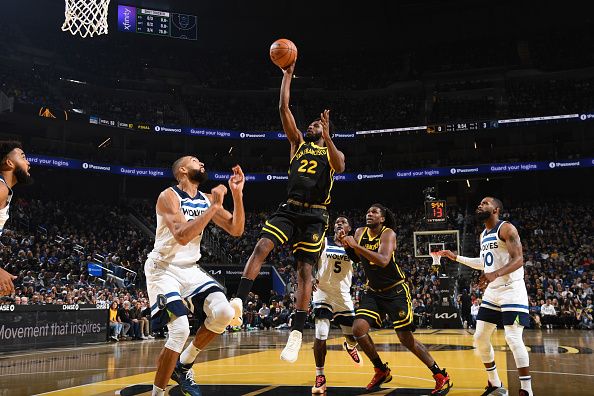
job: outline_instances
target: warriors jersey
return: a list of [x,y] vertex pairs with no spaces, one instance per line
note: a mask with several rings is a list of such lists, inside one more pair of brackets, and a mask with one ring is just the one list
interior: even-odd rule
[[328,149],[309,142],[302,142],[290,162],[288,185],[287,190],[289,198],[305,203],[327,205],[331,202],[330,193],[333,183],[334,170],[330,165]]
[[6,184],[6,182],[2,176],[0,176],[0,182],[4,183],[8,189],[8,195],[6,203],[6,205],[4,208],[0,209],[0,235],[2,234],[4,227],[5,224],[9,217],[9,209],[11,200],[13,196],[13,192],[11,188]]
[[318,264],[317,278],[319,282],[319,288],[327,292],[331,290],[349,294],[352,282],[353,270],[353,266],[351,261],[342,246],[337,246],[332,239],[326,238],[324,250],[322,252]]
[[[489,230],[485,229],[480,236],[480,241],[481,249],[480,256],[484,266],[485,273],[493,272],[505,266],[509,261],[510,256],[505,241],[500,238],[500,229],[506,221],[500,221],[493,229]],[[524,277],[524,268],[521,267],[513,272],[499,277],[488,285],[488,288],[494,288],[516,281],[523,281]]]
[[[191,240],[188,244],[184,246],[178,243],[165,223],[162,216],[157,213],[157,224],[154,248],[148,256],[152,260],[178,266],[194,266],[201,257],[200,248],[202,234]],[[210,203],[206,195],[199,191],[195,197],[191,197],[185,192],[181,190],[176,186],[170,187],[175,193],[179,201],[180,210],[187,221],[193,220],[204,212],[210,207]]]
[[[381,267],[368,260],[364,257],[360,255],[360,261],[363,266],[365,274],[367,278],[367,285],[373,290],[383,290],[392,287],[397,283],[404,280],[405,276],[395,261],[395,255],[393,251],[392,253],[390,261],[386,267]],[[369,233],[369,228],[365,227],[363,232],[358,242],[359,245],[374,252],[378,252],[380,244],[381,235],[390,228],[383,226],[379,234],[372,238]]]

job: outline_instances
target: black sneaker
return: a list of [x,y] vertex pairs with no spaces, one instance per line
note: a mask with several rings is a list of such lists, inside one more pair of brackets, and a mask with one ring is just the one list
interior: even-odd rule
[[507,390],[503,387],[503,383],[502,385],[498,387],[494,386],[489,382],[487,387],[485,387],[485,392],[480,396],[486,396],[490,395],[495,396],[507,396],[508,394]]
[[194,380],[194,373],[192,369],[192,365],[183,365],[179,360],[172,374],[171,378],[178,383],[183,394],[187,396],[202,396],[199,386]]

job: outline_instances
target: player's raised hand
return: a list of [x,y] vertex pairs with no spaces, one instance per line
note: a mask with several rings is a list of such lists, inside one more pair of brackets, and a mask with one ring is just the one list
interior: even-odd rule
[[443,250],[436,252],[439,256],[444,257],[446,257],[454,261],[456,260],[457,256],[456,254],[449,250]]
[[351,248],[353,248],[358,245],[353,236],[349,235],[345,235],[341,240],[342,244]]
[[295,62],[292,63],[284,69],[282,67],[281,69],[283,72],[283,74],[287,75],[292,78],[293,74],[294,74],[294,70],[296,62],[296,59]]
[[241,168],[238,164],[232,168],[233,174],[229,179],[228,184],[232,193],[242,192],[245,182],[245,177]]
[[228,190],[227,189],[224,185],[220,184],[219,185],[212,189],[211,188],[212,202],[211,201],[212,206],[215,206],[222,207],[224,197],[226,194]]
[[17,277],[13,275],[2,269],[0,269],[0,296],[9,295],[13,294],[15,290],[14,287],[13,280],[17,278]]
[[320,114],[320,118],[322,126],[322,137],[325,141],[326,140],[331,138],[330,133],[330,119],[329,114],[330,110],[326,109]]

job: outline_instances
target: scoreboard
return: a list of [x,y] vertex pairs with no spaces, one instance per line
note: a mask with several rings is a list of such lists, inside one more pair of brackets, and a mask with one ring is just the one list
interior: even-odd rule
[[427,223],[443,223],[447,220],[446,205],[446,200],[437,200],[433,201],[425,201],[425,215]]
[[124,5],[118,5],[118,30],[124,32],[145,34],[192,40],[197,40],[197,16],[191,15],[135,7]]

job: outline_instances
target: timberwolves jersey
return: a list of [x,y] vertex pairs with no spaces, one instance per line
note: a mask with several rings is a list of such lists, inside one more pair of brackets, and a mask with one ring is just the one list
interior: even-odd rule
[[[148,257],[154,260],[177,266],[195,266],[201,256],[200,249],[202,234],[190,241],[187,245],[183,246],[177,242],[163,220],[163,217],[157,214],[157,223],[155,241],[154,247]],[[176,186],[170,187],[176,194],[179,201],[180,209],[187,221],[194,219],[204,212],[210,207],[210,203],[206,195],[198,191],[196,197],[191,197],[185,192],[181,190]]]
[[331,203],[330,192],[332,188],[334,171],[329,163],[328,149],[309,142],[302,142],[291,160],[289,170],[289,177],[287,190],[289,198],[305,203],[327,205]]
[[13,192],[11,188],[7,185],[3,177],[1,175],[0,177],[0,182],[4,183],[8,189],[8,195],[6,203],[6,205],[4,208],[0,209],[0,235],[2,234],[4,227],[5,224],[9,217],[9,209],[11,200],[13,196]]
[[337,246],[331,238],[326,238],[324,250],[323,250],[318,263],[318,267],[317,278],[321,288],[328,293],[331,290],[349,294],[352,282],[353,268],[352,263],[342,246]]
[[[404,280],[405,276],[398,266],[395,261],[395,255],[393,251],[390,261],[386,267],[380,267],[362,256],[360,256],[360,261],[364,268],[364,271],[367,278],[367,285],[373,290],[382,290],[391,287],[396,283]],[[376,253],[379,249],[381,235],[390,228],[383,226],[379,234],[372,238],[369,233],[369,228],[365,227],[363,232],[358,242],[360,246],[361,246]]]
[[[505,266],[509,261],[510,256],[506,246],[506,242],[500,238],[499,231],[505,221],[501,221],[491,230],[486,229],[481,233],[480,240],[481,249],[480,256],[484,266],[485,273],[493,272]],[[487,288],[495,288],[519,280],[523,281],[524,277],[524,270],[523,266],[513,272],[502,276],[490,283]]]

